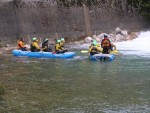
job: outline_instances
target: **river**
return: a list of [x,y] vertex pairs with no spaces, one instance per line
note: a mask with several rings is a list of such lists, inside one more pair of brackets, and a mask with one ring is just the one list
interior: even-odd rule
[[[120,54],[116,56],[115,60],[111,62],[94,62],[89,60],[87,53],[82,53],[78,50],[74,50],[77,52],[77,56],[75,58],[66,60],[54,59],[40,59],[21,57],[15,57],[10,53],[5,53],[0,56],[0,73],[1,77],[0,82],[5,88],[6,92],[4,96],[2,101],[0,101],[0,112],[3,113],[149,113],[150,111],[150,50],[149,52],[150,44],[150,32],[141,32],[138,37],[138,38],[131,41],[119,42],[115,43],[120,51]],[[81,49],[86,47],[89,45],[84,45],[79,47]]]

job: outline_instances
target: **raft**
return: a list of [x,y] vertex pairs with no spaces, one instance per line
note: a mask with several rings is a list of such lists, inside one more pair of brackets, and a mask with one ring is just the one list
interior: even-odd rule
[[114,60],[115,57],[114,54],[105,54],[99,53],[101,54],[90,55],[90,60],[95,61],[110,61]]
[[17,50],[13,50],[12,53],[14,56],[19,56],[17,57],[22,56],[24,56],[36,58],[71,58],[75,56],[75,52],[67,52],[59,54],[54,53],[50,52],[42,52],[44,51],[37,52],[25,51]]

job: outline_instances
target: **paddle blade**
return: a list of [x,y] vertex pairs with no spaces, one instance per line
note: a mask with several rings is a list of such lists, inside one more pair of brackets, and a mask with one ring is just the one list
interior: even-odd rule
[[118,50],[114,50],[109,53],[113,54],[118,54],[119,51]]
[[82,50],[81,53],[88,53],[88,51],[86,50]]

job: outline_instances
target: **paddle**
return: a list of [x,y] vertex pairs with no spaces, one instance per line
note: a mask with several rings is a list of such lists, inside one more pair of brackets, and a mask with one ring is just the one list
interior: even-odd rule
[[81,53],[88,53],[88,51],[86,50],[81,50]]
[[57,52],[53,51],[52,54],[55,54]]
[[[109,53],[113,54],[118,54],[119,51],[118,50],[114,50]],[[81,53],[88,53],[88,51],[86,50],[81,50]]]
[[119,51],[118,50],[114,50],[109,53],[113,54],[118,54]]

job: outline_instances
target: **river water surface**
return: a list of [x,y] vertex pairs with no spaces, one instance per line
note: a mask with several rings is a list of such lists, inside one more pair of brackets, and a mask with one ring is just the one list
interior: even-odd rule
[[19,58],[7,53],[0,56],[0,75],[1,77],[0,82],[5,88],[6,92],[4,96],[2,101],[0,101],[0,112],[3,113],[149,113],[150,111],[150,52],[149,50],[150,46],[149,41],[150,43],[150,32],[142,32],[137,39],[130,41],[115,43],[119,51],[120,49],[120,54],[116,56],[115,60],[111,62],[94,62],[89,60],[87,53],[82,53],[78,50],[74,50],[77,52],[77,56],[72,59],[63,60],[57,59],[38,59],[22,57]]

